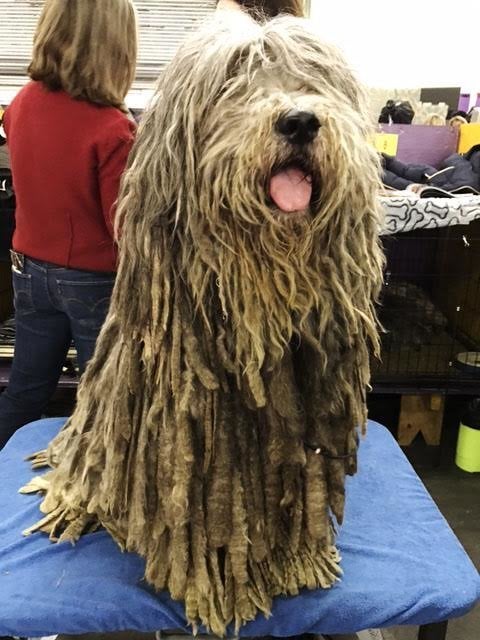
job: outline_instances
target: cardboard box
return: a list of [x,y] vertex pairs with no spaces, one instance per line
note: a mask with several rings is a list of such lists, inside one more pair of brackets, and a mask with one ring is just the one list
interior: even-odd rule
[[453,127],[445,126],[411,125],[391,124],[380,125],[380,131],[386,134],[398,134],[398,144],[396,156],[401,162],[416,164],[426,164],[438,168],[445,159],[457,151],[458,143],[458,129]]
[[461,125],[460,129],[460,133],[458,147],[458,153],[467,153],[471,148],[477,144],[480,144],[480,123],[471,123],[469,124]]

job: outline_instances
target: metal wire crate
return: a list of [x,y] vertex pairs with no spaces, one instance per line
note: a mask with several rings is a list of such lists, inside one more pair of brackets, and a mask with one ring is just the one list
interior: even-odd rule
[[[443,390],[480,392],[480,365],[477,374],[473,365],[478,351],[480,364],[480,223],[470,225],[419,231],[385,237],[383,241],[387,259],[387,264],[379,314],[385,330],[382,339],[382,359],[373,364],[373,384],[389,387],[424,388]],[[465,355],[466,351],[470,354],[464,363]]]

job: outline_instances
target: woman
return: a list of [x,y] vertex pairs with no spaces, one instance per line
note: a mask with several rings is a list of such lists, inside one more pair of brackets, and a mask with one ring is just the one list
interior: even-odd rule
[[115,277],[116,257],[113,216],[121,176],[134,138],[135,126],[127,117],[124,101],[135,75],[137,44],[136,16],[131,0],[46,0],[37,28],[29,74],[32,81],[21,90],[5,113],[4,120],[17,204],[12,256],[13,283],[16,314],[16,345],[9,385],[0,398],[0,450],[19,426],[40,418],[57,385],[72,338],[77,349],[79,366],[82,373],[94,350],[96,339],[105,317]]
[[243,8],[255,17],[262,14],[268,18],[272,18],[281,14],[289,14],[298,17],[304,17],[305,13],[304,0],[217,0],[217,7],[220,9],[239,9]]

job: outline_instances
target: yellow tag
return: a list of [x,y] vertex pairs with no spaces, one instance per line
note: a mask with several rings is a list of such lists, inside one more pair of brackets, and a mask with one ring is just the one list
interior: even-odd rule
[[375,134],[374,142],[375,148],[380,152],[392,156],[396,156],[398,147],[398,134],[380,133]]
[[2,118],[2,117],[4,113],[4,110],[0,104],[0,122]]

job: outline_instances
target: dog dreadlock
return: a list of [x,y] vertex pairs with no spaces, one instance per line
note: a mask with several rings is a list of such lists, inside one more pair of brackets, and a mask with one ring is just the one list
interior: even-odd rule
[[[123,184],[117,224],[121,230],[119,270],[111,306],[93,358],[81,382],[76,411],[46,452],[35,457],[36,467],[46,462],[54,469],[24,490],[45,492],[42,509],[46,517],[29,531],[47,531],[53,540],[74,540],[99,526],[105,527],[124,550],[139,552],[146,560],[146,579],[157,589],[167,589],[174,599],[184,600],[189,623],[202,623],[221,636],[232,621],[237,629],[260,611],[269,614],[273,596],[333,585],[340,573],[329,513],[342,522],[345,474],[356,471],[357,426],[366,424],[365,391],[369,378],[369,350],[379,348],[373,303],[380,287],[382,259],[377,240],[379,162],[369,142],[363,95],[339,53],[321,42],[300,19],[282,17],[261,26],[246,16],[223,17],[206,26],[182,47],[160,80],[155,99],[143,119]],[[270,198],[268,183],[294,165],[311,182],[312,198],[305,212],[281,213]],[[278,119],[294,107],[314,112],[322,128],[307,146],[292,144],[278,133]]]

